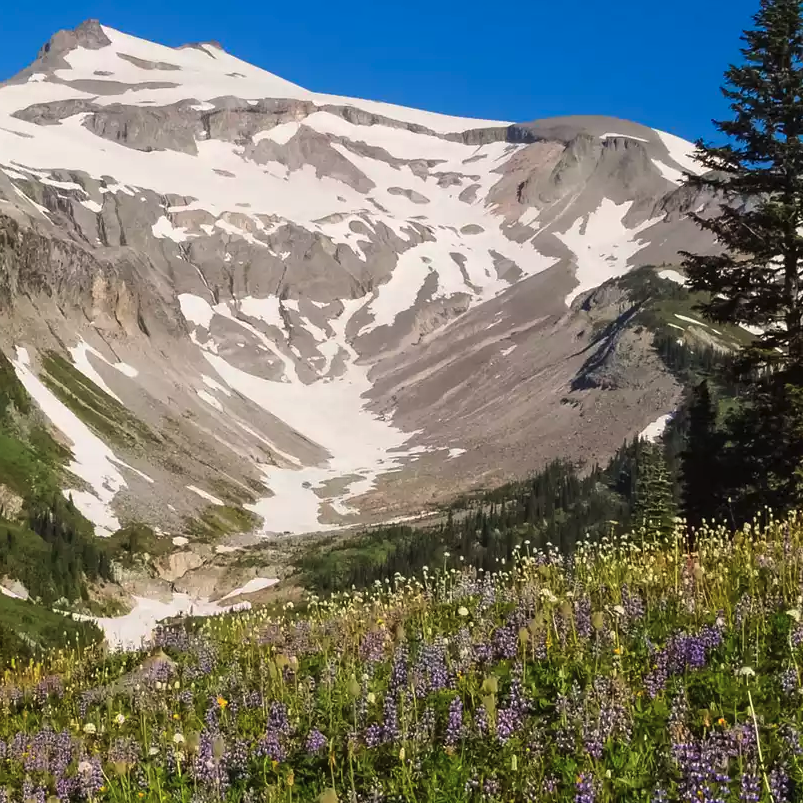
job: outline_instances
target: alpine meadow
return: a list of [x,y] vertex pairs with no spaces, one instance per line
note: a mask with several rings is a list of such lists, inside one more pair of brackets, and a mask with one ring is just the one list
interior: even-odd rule
[[582,115],[518,122],[471,119],[309,90],[239,59],[214,41],[167,47],[90,20],[54,34],[30,65],[0,84],[0,803],[795,803],[803,800],[803,2],[761,0],[722,89],[729,113],[696,145],[663,130],[612,117]]

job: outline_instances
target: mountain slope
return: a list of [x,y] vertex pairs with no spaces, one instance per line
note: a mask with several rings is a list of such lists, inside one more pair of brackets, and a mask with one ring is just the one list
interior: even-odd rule
[[54,36],[31,66],[0,86],[0,259],[4,308],[0,323],[0,341],[27,390],[74,446],[75,504],[106,533],[129,521],[144,521],[175,537],[213,539],[237,530],[281,533],[406,514],[465,489],[522,475],[556,455],[603,459],[626,437],[672,407],[680,391],[645,341],[631,343],[630,369],[616,386],[571,390],[593,340],[595,308],[584,293],[637,264],[672,262],[680,246],[710,247],[683,215],[715,203],[678,185],[692,146],[669,135],[613,118],[571,118],[522,124],[461,119],[374,102],[319,95],[242,62],[212,43],[167,49],[91,22]]

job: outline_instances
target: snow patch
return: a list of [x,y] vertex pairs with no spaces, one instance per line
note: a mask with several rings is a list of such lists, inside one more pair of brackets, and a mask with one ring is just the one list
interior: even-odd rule
[[693,157],[695,150],[695,145],[690,142],[675,135],[655,129],[654,129],[662,142],[668,150],[671,158],[676,163],[683,169],[698,176],[707,170],[699,165]]
[[103,630],[110,647],[121,650],[134,650],[140,648],[150,637],[157,623],[162,620],[180,615],[209,616],[233,610],[247,610],[251,604],[246,602],[236,606],[220,606],[215,602],[203,599],[194,599],[187,594],[175,593],[167,603],[160,600],[134,596],[134,606],[131,612],[121,617],[82,617],[73,613],[74,618],[91,619]]
[[100,534],[110,535],[121,526],[112,510],[111,503],[117,494],[126,484],[118,466],[124,465],[104,442],[97,437],[77,416],[50,391],[32,371],[28,351],[22,347],[16,347],[16,358],[12,363],[18,379],[54,426],[62,432],[72,443],[73,458],[68,466],[69,470],[89,485],[92,491],[65,489],[65,496],[71,496],[77,508],[100,530]]
[[207,387],[211,389],[221,393],[230,398],[232,394],[230,390],[214,380],[211,376],[205,375],[202,375],[202,380]]
[[610,199],[604,197],[596,211],[583,218],[578,219],[567,232],[555,234],[575,255],[577,286],[566,298],[567,307],[580,294],[626,272],[629,268],[628,261],[643,247],[637,239],[638,234],[656,223],[657,219],[648,220],[633,228],[627,228],[623,221],[634,202],[630,201],[618,205]]
[[296,122],[282,123],[269,130],[261,131],[255,134],[252,139],[255,144],[263,140],[268,140],[283,145],[287,143],[299,130],[300,124]]
[[174,227],[168,216],[163,215],[159,217],[156,223],[152,225],[151,230],[154,237],[169,239],[177,243],[185,242],[188,238],[186,229]]
[[225,506],[225,502],[224,502],[211,494],[193,485],[187,485],[186,488],[211,503],[218,506]]
[[631,135],[627,135],[618,133],[606,133],[601,135],[600,134],[600,139],[617,138],[630,139],[645,143],[650,141],[647,139]]
[[204,299],[192,294],[186,293],[177,295],[179,302],[182,314],[187,321],[208,330],[212,319],[215,313],[209,303]]
[[687,285],[687,277],[677,271],[670,269],[660,270],[658,276],[663,279],[669,280],[683,286]]
[[222,601],[245,594],[252,593],[262,590],[278,583],[279,579],[270,579],[257,577],[250,580],[240,587],[221,597],[219,601]]
[[662,177],[675,184],[679,185],[683,183],[685,179],[685,175],[682,171],[668,165],[663,161],[656,159],[652,159],[652,162],[662,175]]
[[652,442],[658,441],[664,433],[668,425],[674,416],[674,412],[662,416],[648,426],[640,433],[639,438],[645,440]]
[[676,318],[685,322],[700,326],[707,328],[711,328],[706,323],[699,321],[687,316],[680,314],[675,313]]
[[219,411],[223,411],[223,406],[220,401],[213,396],[208,392],[199,388],[196,392],[199,397],[205,402]]

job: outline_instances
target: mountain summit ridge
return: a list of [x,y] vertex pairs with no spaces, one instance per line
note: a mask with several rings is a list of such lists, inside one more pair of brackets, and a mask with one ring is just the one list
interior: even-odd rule
[[238,528],[264,534],[307,531],[407,515],[461,492],[530,472],[557,455],[599,461],[677,402],[679,389],[644,343],[635,343],[631,377],[613,389],[571,389],[593,340],[593,315],[580,301],[588,292],[637,265],[673,263],[680,248],[714,248],[684,215],[717,203],[680,185],[693,146],[666,133],[615,118],[575,117],[519,123],[456,118],[383,103],[315,93],[246,63],[208,43],[169,49],[90,21],[54,35],[30,66],[0,86],[0,261],[4,270],[0,344],[26,387],[72,447],[83,488],[74,488],[76,503],[103,533],[129,522],[144,522],[175,538],[235,539]]

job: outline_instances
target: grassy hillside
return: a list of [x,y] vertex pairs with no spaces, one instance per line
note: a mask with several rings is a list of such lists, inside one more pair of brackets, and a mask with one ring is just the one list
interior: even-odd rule
[[42,799],[58,791],[62,800],[225,801],[565,801],[793,801],[803,794],[801,675],[803,636],[800,585],[803,525],[794,518],[736,534],[706,531],[691,555],[679,535],[664,542],[626,538],[581,546],[572,559],[526,545],[497,573],[430,569],[414,580],[397,575],[370,591],[342,594],[328,600],[310,599],[303,609],[249,611],[162,631],[157,640],[164,651],[103,657],[94,649],[53,654],[43,661],[5,673],[0,689],[1,786],[14,798]]
[[65,479],[65,467],[70,457],[70,451],[55,440],[16,375],[8,359],[0,352],[0,492],[5,503],[0,506],[0,579],[6,577],[21,581],[33,597],[52,603],[60,599],[71,601],[86,595],[86,581],[112,576],[108,556],[95,540],[93,527],[61,492]]
[[58,649],[90,646],[102,641],[102,633],[93,623],[77,622],[59,613],[54,612],[42,606],[19,600],[0,594],[0,668],[12,665],[23,666],[30,661],[37,660]]

